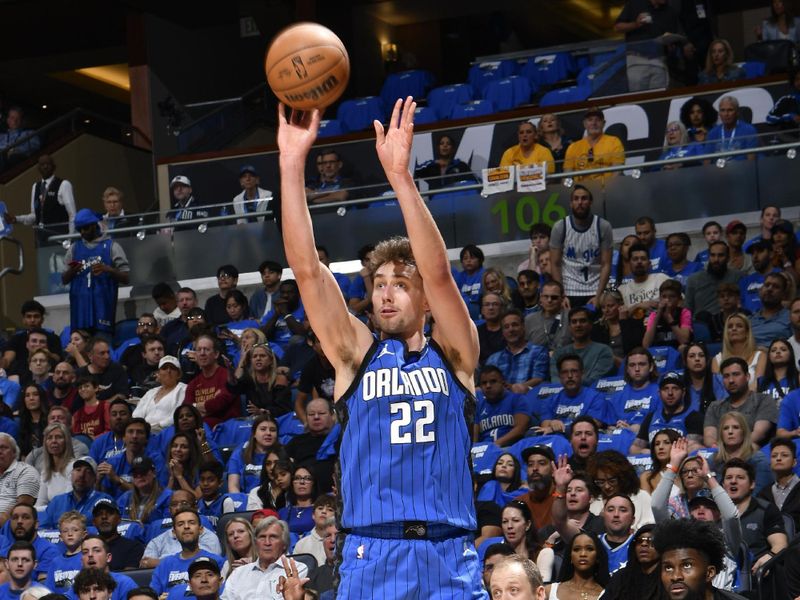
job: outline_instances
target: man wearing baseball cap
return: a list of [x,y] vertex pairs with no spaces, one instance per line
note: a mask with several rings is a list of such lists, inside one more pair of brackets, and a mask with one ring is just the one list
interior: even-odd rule
[[703,416],[687,402],[685,386],[682,376],[675,372],[669,372],[664,375],[659,383],[659,395],[660,403],[656,403],[653,409],[645,416],[636,438],[632,444],[629,453],[634,454],[649,452],[649,444],[658,432],[665,429],[670,429],[678,432],[689,440],[690,450],[695,450],[702,447],[703,435]]
[[65,269],[62,273],[61,280],[64,285],[70,284],[69,298],[70,302],[70,322],[71,330],[81,329],[110,336],[113,332],[115,322],[118,286],[129,284],[130,268],[126,254],[120,245],[102,234],[99,224],[100,216],[88,209],[81,209],[75,217],[75,227],[81,237],[73,243],[67,251],[64,259]]
[[[603,111],[598,107],[590,107],[584,115],[583,125],[587,134],[582,139],[572,143],[566,150],[563,169],[566,172],[595,169],[624,164],[625,160],[625,151],[621,140],[615,136],[604,134],[605,121]],[[590,175],[586,178],[602,182],[618,174],[617,172]],[[575,180],[584,179],[575,177]]]
[[174,586],[167,595],[167,600],[219,600],[223,588],[220,568],[216,561],[207,556],[200,556],[191,563],[188,568],[189,583]]
[[527,470],[527,481],[530,491],[520,496],[518,500],[523,501],[530,509],[537,527],[541,529],[549,525],[554,525],[551,510],[555,498],[552,494],[554,490],[553,469],[555,462],[555,455],[551,448],[542,444],[529,447],[522,451],[521,456]]
[[40,525],[45,528],[57,528],[60,515],[68,511],[78,511],[90,520],[93,514],[93,508],[98,501],[112,502],[111,497],[105,493],[95,490],[97,464],[91,456],[84,456],[74,461],[70,477],[72,490],[54,497],[48,505],[40,521]]
[[138,568],[144,549],[143,543],[137,538],[143,536],[144,530],[140,523],[131,520],[125,523],[125,535],[120,532],[119,527],[121,520],[121,513],[118,504],[110,499],[102,499],[94,504],[92,511],[93,523],[98,532],[99,537],[104,541],[112,555],[110,565],[111,571],[119,571],[132,568]]
[[170,182],[170,190],[174,200],[172,205],[172,209],[167,216],[168,220],[174,222],[185,221],[198,218],[206,218],[211,216],[211,211],[207,208],[199,205],[198,201],[194,198],[193,193],[192,184],[189,178],[183,175],[176,175]]
[[[260,188],[260,178],[254,166],[249,164],[241,166],[239,173],[239,183],[243,191],[234,197],[232,203],[234,213],[240,215],[247,215],[254,212],[261,212],[267,209],[273,195],[271,191]],[[236,220],[237,224],[241,224],[249,222],[263,222],[264,215],[256,217],[244,217]]]

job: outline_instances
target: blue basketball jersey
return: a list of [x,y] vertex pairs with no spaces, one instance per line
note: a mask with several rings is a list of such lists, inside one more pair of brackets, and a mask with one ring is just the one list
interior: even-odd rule
[[337,404],[343,431],[340,450],[342,511],[341,524],[346,528],[412,521],[446,524],[468,530],[476,529],[469,458],[471,443],[470,432],[475,402],[474,396],[458,381],[437,344],[431,340],[420,352],[408,352],[403,341],[390,338],[376,342],[368,352],[352,384]]

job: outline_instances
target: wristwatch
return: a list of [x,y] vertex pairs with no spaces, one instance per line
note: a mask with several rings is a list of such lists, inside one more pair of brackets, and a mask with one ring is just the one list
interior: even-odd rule
[[710,472],[706,474],[706,479],[709,480],[716,477],[716,473],[714,472]]

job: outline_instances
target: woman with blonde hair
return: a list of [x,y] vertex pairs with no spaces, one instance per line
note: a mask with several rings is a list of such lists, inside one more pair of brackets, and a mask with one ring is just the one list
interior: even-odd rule
[[539,140],[545,146],[549,148],[554,158],[557,172],[561,171],[566,150],[571,141],[566,135],[559,118],[555,113],[546,113],[541,116],[538,126]]
[[[659,160],[668,160],[696,156],[703,153],[703,147],[696,143],[690,141],[688,132],[685,126],[679,121],[672,121],[667,124],[662,154],[659,156]],[[685,163],[673,163],[659,167],[665,170],[671,170],[685,166]]]
[[47,505],[56,495],[68,492],[72,490],[71,477],[72,466],[75,460],[70,432],[64,424],[56,422],[45,427],[43,434],[43,465],[40,477],[40,487],[37,499],[37,509],[44,509]]
[[[263,332],[256,330],[252,330],[261,336],[260,340],[253,344],[242,348],[241,356],[234,374],[236,381],[235,391],[246,397],[248,415],[255,416],[262,414],[271,414],[276,418],[291,412],[293,408],[290,388],[286,376],[278,374],[278,359],[270,345],[266,342]],[[251,329],[246,329],[242,336],[242,341]]]
[[481,293],[485,294],[489,292],[494,293],[500,296],[506,304],[506,308],[510,307],[512,302],[510,287],[502,270],[494,267],[484,268],[481,280]]
[[226,560],[221,570],[222,577],[227,578],[233,570],[239,567],[256,561],[258,556],[253,527],[249,521],[242,517],[233,517],[225,525],[223,540]]
[[733,51],[729,42],[724,39],[716,39],[710,44],[707,55],[705,69],[699,73],[698,79],[700,84],[715,83],[743,79],[747,76],[742,68],[733,64]]
[[741,358],[747,363],[750,377],[749,385],[751,390],[756,391],[759,378],[763,376],[765,371],[767,358],[766,352],[757,349],[750,322],[747,316],[741,313],[734,313],[729,316],[725,322],[725,328],[723,334],[722,351],[716,355],[712,363],[712,373],[719,373],[722,362],[727,359],[734,356]]
[[721,417],[717,431],[717,451],[713,459],[717,473],[721,473],[723,465],[732,458],[738,458],[749,463],[754,467],[756,474],[753,495],[757,495],[763,488],[775,482],[770,466],[770,461],[768,457],[754,446],[751,437],[751,430],[744,415],[737,411],[730,411]]

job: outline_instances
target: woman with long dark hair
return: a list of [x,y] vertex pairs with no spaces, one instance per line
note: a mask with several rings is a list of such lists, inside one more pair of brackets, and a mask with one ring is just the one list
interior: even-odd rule
[[[224,465],[217,446],[213,439],[212,429],[203,420],[198,409],[193,405],[184,404],[177,407],[173,414],[173,424],[161,431],[154,443],[162,455],[166,456],[172,439],[176,433],[183,433],[196,436],[203,455],[202,460],[209,460],[212,454],[216,460]],[[205,452],[207,447],[210,452]]]
[[287,523],[291,532],[302,536],[314,528],[313,513],[314,509],[313,504],[317,494],[317,488],[315,476],[309,468],[300,466],[293,470],[291,478],[291,486],[287,493],[287,504],[278,511],[280,519]]
[[182,489],[194,494],[198,499],[201,495],[198,485],[199,469],[202,454],[198,444],[196,435],[179,432],[174,435],[169,445],[169,450],[166,456],[166,472],[161,474],[162,480],[166,479],[165,488],[172,490]]
[[716,400],[727,397],[727,392],[724,387],[720,377],[712,372],[710,355],[704,342],[690,342],[684,350],[683,355],[683,360],[685,367],[683,374],[685,387],[689,395],[689,401],[691,408],[704,414],[709,405]]
[[456,145],[451,135],[443,134],[436,141],[436,158],[425,162],[415,168],[414,179],[426,179],[429,189],[438,189],[467,180],[474,181],[469,165],[455,157]]
[[34,449],[42,446],[44,429],[47,424],[47,412],[49,408],[46,394],[42,388],[34,384],[29,384],[23,390],[23,400],[19,405],[19,433],[18,442],[20,450],[20,458],[24,458]]
[[259,415],[254,419],[249,440],[234,450],[228,462],[228,491],[235,493],[248,493],[259,484],[264,463],[267,453],[281,446],[278,440],[278,422],[268,413]]
[[661,473],[669,462],[670,454],[672,443],[681,437],[679,433],[672,429],[664,429],[657,432],[650,443],[650,453],[652,461],[652,467],[640,475],[640,482],[642,489],[652,494],[661,479]]
[[500,506],[504,506],[515,498],[529,491],[527,487],[523,486],[520,463],[515,456],[509,453],[503,453],[497,459],[492,471],[492,478],[483,485],[478,493],[477,501],[491,501]]
[[718,117],[718,113],[711,103],[706,99],[698,97],[693,97],[682,105],[680,112],[680,121],[686,127],[688,136],[690,141],[701,143],[704,142],[708,133],[715,125]]
[[608,556],[603,546],[595,535],[586,531],[582,531],[571,539],[564,553],[564,557],[557,580],[546,588],[547,597],[552,600],[595,600],[601,595],[609,580]]
[[796,44],[800,42],[800,18],[796,17],[787,4],[786,0],[772,0],[771,7],[770,17],[764,20],[761,25],[756,28],[756,34],[759,40],[788,40]]
[[603,600],[659,600],[662,596],[662,589],[659,566],[660,557],[653,543],[653,536],[654,524],[647,524],[637,530],[628,550],[628,560],[626,566],[613,574],[610,579],[602,596]]
[[248,493],[247,510],[258,510],[264,508],[281,509],[287,504],[286,494],[291,485],[292,462],[283,446],[266,452],[260,478],[260,484]]
[[797,361],[793,348],[785,339],[774,339],[769,346],[767,354],[767,361],[764,374],[758,381],[758,391],[769,395],[779,402],[791,391],[800,387],[800,376],[798,372]]

